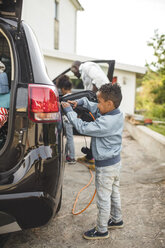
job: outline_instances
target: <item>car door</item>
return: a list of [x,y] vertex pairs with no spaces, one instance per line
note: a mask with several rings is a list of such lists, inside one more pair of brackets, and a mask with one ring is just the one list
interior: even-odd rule
[[[20,49],[23,44],[23,39],[25,45],[25,39],[21,32],[19,35],[20,27],[20,23],[22,8],[22,0],[2,0],[0,3],[0,58],[1,62],[6,66],[5,71],[7,75],[8,81],[9,92],[8,97],[8,105],[5,105],[6,101],[7,95],[0,94],[0,107],[6,107],[8,111],[8,120],[5,124],[0,130],[0,172],[4,172],[13,168],[11,164],[17,164],[19,159],[22,154],[22,150],[21,146],[15,144],[19,142],[16,141],[14,122],[17,114],[16,110],[16,106],[19,92],[18,89],[18,83],[21,82],[20,75],[23,75],[20,67],[23,68],[25,63],[20,65],[21,62],[18,55]],[[30,70],[24,74],[24,77],[27,81],[31,79],[27,75],[31,74]],[[9,157],[7,161],[5,160],[6,156]]]

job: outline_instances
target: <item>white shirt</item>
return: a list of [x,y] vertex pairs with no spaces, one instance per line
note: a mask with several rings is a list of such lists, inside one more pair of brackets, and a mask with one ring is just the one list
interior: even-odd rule
[[111,83],[110,82],[106,75],[97,63],[91,62],[85,62],[80,65],[79,69],[84,86],[84,89],[87,90],[92,90],[93,88],[93,83],[98,89],[103,85],[109,83]]

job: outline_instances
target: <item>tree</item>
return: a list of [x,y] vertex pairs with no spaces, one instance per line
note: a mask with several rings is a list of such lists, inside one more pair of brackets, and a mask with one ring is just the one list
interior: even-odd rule
[[149,44],[147,45],[153,47],[154,53],[155,61],[149,64],[147,64],[148,70],[141,83],[141,91],[137,93],[136,98],[136,108],[139,109],[144,109],[147,111],[146,113],[153,117],[161,118],[165,118],[165,34],[163,34],[159,35],[158,30],[154,30],[154,37],[150,39],[152,40],[146,44]]
[[157,104],[164,104],[165,102],[165,78],[161,80],[161,84],[160,86],[156,88],[151,91],[155,96],[154,97],[154,102]]
[[154,32],[154,36],[148,44],[148,46],[149,46],[153,47],[154,53],[154,55],[156,59],[156,61],[151,63],[152,64],[148,65],[149,70],[151,70],[151,67],[153,67],[160,78],[160,84],[156,85],[151,91],[154,97],[153,98],[154,103],[159,104],[165,104],[165,34],[160,34],[159,35],[158,30],[157,28]]
[[148,40],[147,45],[153,47],[154,51],[154,54],[153,54],[156,60],[157,61],[150,63],[152,64],[146,64],[146,65],[151,71],[153,67],[153,71],[154,70],[164,75],[165,75],[165,34],[160,34],[159,35],[158,30],[157,28],[154,32],[154,37],[150,39],[152,40],[150,41],[149,42]]
[[144,77],[140,88],[142,89],[138,91],[136,95],[136,110],[146,110],[146,111],[145,115],[150,117],[151,118],[155,117],[156,118],[165,118],[165,80],[163,80],[163,76],[159,73],[150,71],[148,71]]

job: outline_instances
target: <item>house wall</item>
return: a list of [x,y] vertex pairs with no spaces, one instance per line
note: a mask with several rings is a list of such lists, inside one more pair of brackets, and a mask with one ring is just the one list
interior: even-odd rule
[[[27,0],[23,2],[22,19],[26,21],[32,28],[35,33],[44,56],[48,74],[51,80],[70,67],[73,61],[76,60],[84,61],[88,60],[92,60],[94,59],[76,55],[76,39],[77,17],[77,10],[75,6],[71,0],[59,0],[59,50],[54,50],[54,25],[55,9],[54,0]],[[134,114],[135,99],[136,73],[145,73],[145,69],[143,68],[122,64],[116,63],[114,75],[118,77],[118,81],[122,87],[123,99],[121,104],[121,108],[124,113]]]
[[[50,49],[54,49],[54,27],[55,7],[54,0],[27,0],[23,2],[22,19],[28,23],[32,28],[37,37],[41,48],[44,49],[48,48]],[[77,22],[76,9],[71,1],[65,0],[60,0],[59,3],[59,50],[64,52],[73,53],[76,51],[76,30]]]
[[135,104],[135,99],[136,81],[136,73],[134,72],[125,71],[117,69],[114,72],[114,76],[117,76],[118,80],[118,83],[121,85],[122,93],[123,98],[121,103],[121,107],[120,107],[124,113],[134,114]]
[[65,52],[73,53],[76,52],[76,36],[77,18],[77,12],[73,5],[70,1],[66,0],[60,0],[60,14],[59,12],[60,18],[60,23],[59,38],[60,36],[59,43],[60,45],[59,50]]
[[[53,49],[54,47],[54,15],[55,17],[54,10],[54,0],[25,0],[27,1],[23,1],[22,18],[27,23],[30,25],[34,32],[39,42],[41,48],[48,48]],[[45,11],[46,9],[49,10],[49,14],[48,11]]]

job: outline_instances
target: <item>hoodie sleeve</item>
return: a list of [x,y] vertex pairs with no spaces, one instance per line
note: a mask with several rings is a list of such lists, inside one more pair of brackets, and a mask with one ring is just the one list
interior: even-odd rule
[[94,114],[97,113],[97,109],[98,111],[97,107],[97,103],[89,101],[86,97],[84,97],[78,100],[77,101],[79,107],[80,105],[84,107],[90,111],[90,112]]
[[105,136],[110,134],[114,127],[114,123],[109,121],[106,116],[102,116],[98,118],[93,122],[87,122],[83,121],[79,118],[77,118],[77,113],[76,113],[70,109],[71,110],[67,112],[67,116],[70,122],[76,129],[79,133],[93,137],[105,137]]

